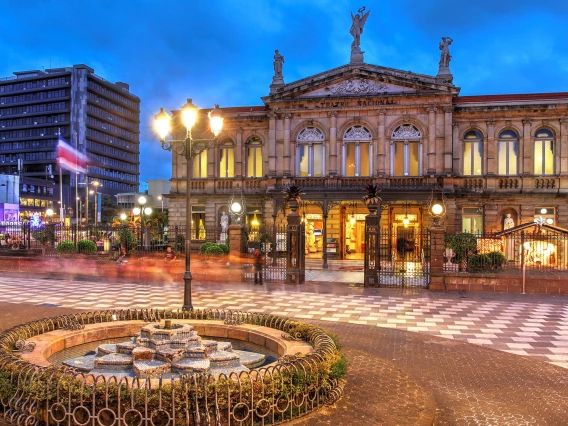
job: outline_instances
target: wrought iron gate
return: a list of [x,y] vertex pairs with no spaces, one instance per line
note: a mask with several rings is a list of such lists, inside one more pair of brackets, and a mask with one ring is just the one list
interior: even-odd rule
[[428,231],[424,231],[419,228],[413,227],[394,226],[390,228],[381,229],[379,237],[380,241],[379,253],[380,267],[378,274],[379,286],[396,287],[403,287],[407,286],[427,288],[429,283],[430,245],[430,235]]

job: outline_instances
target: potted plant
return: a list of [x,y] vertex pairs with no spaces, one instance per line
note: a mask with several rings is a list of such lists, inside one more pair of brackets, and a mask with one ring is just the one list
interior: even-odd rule
[[379,195],[380,195],[380,190],[378,185],[374,184],[370,183],[372,184],[367,184],[364,188],[364,189],[366,193],[363,197],[363,201],[367,206],[371,204],[377,204],[379,203],[381,199]]
[[284,199],[286,203],[295,202],[300,205],[301,201],[300,195],[302,195],[302,189],[296,185],[289,185],[289,186],[285,188],[283,192],[284,194]]
[[477,239],[475,235],[467,232],[463,232],[455,235],[447,236],[445,241],[446,247],[451,249],[454,254],[453,262],[459,264],[459,270],[464,271],[467,269],[468,259],[472,254],[476,254],[477,250]]

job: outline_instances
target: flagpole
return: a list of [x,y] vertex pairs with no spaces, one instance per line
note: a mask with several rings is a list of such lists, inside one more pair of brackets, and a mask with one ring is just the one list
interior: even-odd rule
[[[59,177],[60,197],[60,222],[63,227],[64,217],[63,194],[62,169],[60,160],[58,160],[59,168]],[[61,135],[60,130],[60,128],[58,128],[58,144]]]

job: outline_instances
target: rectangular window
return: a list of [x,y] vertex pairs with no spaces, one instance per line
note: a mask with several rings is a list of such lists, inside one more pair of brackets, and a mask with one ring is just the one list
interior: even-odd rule
[[555,225],[556,221],[555,208],[553,207],[536,207],[534,215],[534,222],[538,221],[543,220],[545,224],[551,225]]
[[345,176],[356,176],[356,160],[355,151],[356,145],[353,143],[349,143],[345,145]]
[[534,161],[534,171],[535,175],[550,175],[554,174],[554,168],[553,163],[554,159],[553,144],[553,140],[535,140]]
[[234,150],[231,146],[230,148],[224,148],[220,150],[220,173],[219,178],[230,178],[234,177]]
[[404,143],[394,143],[394,173],[392,173],[396,176],[404,176]]
[[247,177],[262,177],[262,152],[261,147],[248,147],[247,164]]
[[479,234],[483,233],[483,207],[468,207],[463,209],[462,222],[462,232],[466,232],[474,234]]
[[325,161],[323,152],[323,144],[315,144],[312,146],[313,150],[313,176],[323,176],[324,164]]
[[207,150],[204,150],[199,154],[194,157],[193,162],[193,178],[207,178]]
[[309,146],[307,145],[299,145],[298,148],[299,173],[299,176],[309,176],[309,159],[308,152]]
[[371,147],[370,143],[363,143],[359,145],[360,151],[360,171],[359,176],[372,176],[371,165],[371,158],[370,147]]

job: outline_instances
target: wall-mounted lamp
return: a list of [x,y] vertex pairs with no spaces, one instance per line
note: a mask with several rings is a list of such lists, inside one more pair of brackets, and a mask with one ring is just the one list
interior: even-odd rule
[[429,201],[429,205],[428,212],[432,217],[434,226],[439,226],[439,221],[445,216],[446,212],[446,200],[442,190],[440,188],[440,194],[436,196],[434,194],[434,190],[433,190]]

